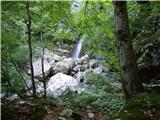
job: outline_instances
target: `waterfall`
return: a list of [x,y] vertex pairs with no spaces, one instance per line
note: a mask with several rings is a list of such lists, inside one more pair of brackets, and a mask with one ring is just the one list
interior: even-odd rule
[[83,38],[82,36],[77,43],[75,48],[74,49],[73,53],[72,54],[72,58],[77,59],[75,58],[79,58],[82,46]]

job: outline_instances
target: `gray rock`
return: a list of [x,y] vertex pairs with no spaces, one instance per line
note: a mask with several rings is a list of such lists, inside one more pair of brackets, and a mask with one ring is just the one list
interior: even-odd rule
[[[43,78],[42,69],[42,61],[40,58],[38,59],[33,62],[34,76],[34,77],[38,79],[42,79]],[[46,78],[49,74],[51,69],[51,65],[45,60],[44,61],[44,74]],[[29,68],[28,73],[29,74],[31,74],[31,70]]]
[[58,50],[62,56],[63,54],[64,56],[69,57],[70,52],[67,50],[62,49],[58,49]]
[[61,61],[66,57],[64,56],[62,57],[56,54],[55,53],[53,57],[56,62]]
[[94,72],[98,74],[102,73],[103,71],[103,66],[98,66],[97,68],[93,69],[93,73]]
[[85,65],[80,65],[80,71],[85,71],[86,68]]
[[105,73],[109,73],[110,71],[111,70],[107,67],[104,67],[103,65],[103,72]]
[[66,64],[70,64],[69,65],[71,68],[75,66],[75,60],[71,58],[66,58],[62,61]]
[[80,69],[80,65],[76,65],[73,69],[73,71],[78,72]]
[[88,68],[88,66],[84,65],[76,65],[72,70],[76,72],[81,71],[86,71],[84,70]]
[[94,113],[88,113],[88,118],[94,118]]
[[[68,120],[68,119],[75,120],[82,120],[81,116],[70,109],[66,110],[65,110],[59,115],[61,116],[61,120]],[[63,118],[64,118],[65,119],[63,119]]]
[[45,49],[44,52],[44,59],[51,65],[53,65],[55,63],[54,54],[50,51],[47,49]]
[[78,87],[78,83],[77,80],[70,76],[62,73],[57,73],[57,74],[51,77],[47,84],[47,94],[50,96],[59,96],[63,94],[63,93],[67,91],[67,89],[71,90],[76,91]]
[[0,98],[2,99],[3,98],[10,101],[19,100],[20,100],[20,97],[15,93],[0,93]]
[[56,54],[55,54],[51,51],[49,51],[49,50],[45,48],[44,53],[44,59],[46,59],[48,63],[49,62],[51,65],[56,62],[61,61],[65,58],[60,56]]
[[22,105],[26,103],[26,102],[22,100],[17,103],[21,105]]
[[66,62],[57,62],[53,68],[52,70],[53,70],[55,74],[60,72],[61,73],[68,74],[70,68],[70,64]]
[[[44,91],[43,82],[38,81],[40,80],[35,79],[35,83],[36,89],[37,94],[41,96],[42,95]],[[32,87],[32,81],[30,80],[26,80],[26,83],[29,88],[31,93],[32,93],[32,89],[31,91]],[[27,91],[27,86],[26,89]],[[30,94],[29,92],[28,94]]]
[[121,83],[117,81],[118,82],[115,82],[111,83],[111,85],[113,89],[115,92],[119,92],[122,91],[122,87]]
[[84,72],[79,72],[75,74],[74,77],[74,78],[78,80],[78,82],[81,82],[81,80],[84,80],[85,74]]
[[89,56],[87,54],[83,56],[81,58],[82,61],[89,61]]
[[75,60],[78,65],[82,65],[83,64],[83,60],[79,59],[77,59]]
[[94,68],[93,69],[97,67],[98,65],[96,62],[98,61],[94,60],[90,60],[89,63],[90,68]]
[[66,109],[68,110],[64,110],[61,114],[60,112],[60,116],[64,117],[68,117],[72,116],[73,111],[70,109]]

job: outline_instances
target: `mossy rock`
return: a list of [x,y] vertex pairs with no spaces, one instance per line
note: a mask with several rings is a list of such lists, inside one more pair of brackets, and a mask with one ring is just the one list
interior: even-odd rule
[[68,110],[65,110],[59,115],[63,118],[65,118],[65,120],[82,120],[81,116],[77,113],[76,113],[70,109],[66,109]]
[[129,100],[127,102],[124,108],[119,114],[116,118],[120,118],[120,120],[137,120],[135,119],[140,120],[151,120],[151,115],[153,119],[154,118],[158,118],[156,117],[160,116],[160,95],[156,94],[140,93],[142,94],[138,94],[134,96]]
[[156,94],[140,93],[142,94],[138,94],[136,95],[128,101],[126,105],[126,109],[130,110],[129,109],[137,108],[147,110],[145,109],[150,109],[154,107],[155,107],[155,108],[160,110],[160,95]]
[[150,117],[145,115],[143,112],[144,111],[138,110],[134,109],[136,110],[125,111],[121,112],[120,115],[120,120],[150,120]]
[[18,111],[15,107],[10,105],[6,106],[2,105],[1,108],[1,119],[4,120],[18,120],[19,116],[18,117],[18,112],[16,111]]

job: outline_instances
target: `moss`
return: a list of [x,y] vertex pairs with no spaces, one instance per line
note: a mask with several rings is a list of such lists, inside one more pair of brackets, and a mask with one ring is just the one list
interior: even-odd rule
[[149,109],[153,107],[160,108],[159,105],[160,107],[160,95],[156,94],[141,93],[141,94],[136,95],[127,102],[126,108],[129,109],[138,108],[145,109]]
[[150,120],[150,117],[146,116],[143,112],[144,111],[136,110],[137,109],[129,111],[124,111],[120,113],[120,119],[123,120],[137,120],[135,119],[142,120]]
[[160,114],[160,95],[156,94],[140,93],[142,94],[138,94],[134,96],[129,100],[127,102],[124,108],[119,114],[116,118],[120,118],[122,120],[137,120],[135,119],[142,120],[150,120],[152,115],[152,118],[155,118],[159,116]]
[[40,120],[46,115],[46,111],[43,105],[39,105],[29,108],[29,113],[32,120]]
[[18,112],[16,111],[18,111],[15,107],[10,105],[8,106],[1,105],[3,106],[1,106],[1,110],[2,114],[1,112],[2,117],[1,115],[2,120],[18,120],[19,116],[18,117]]

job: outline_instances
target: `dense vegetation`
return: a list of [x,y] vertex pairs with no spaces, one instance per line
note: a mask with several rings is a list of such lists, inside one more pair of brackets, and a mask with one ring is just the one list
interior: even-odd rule
[[[86,1],[82,2],[68,1],[1,1],[1,93],[2,101],[1,105],[2,111],[2,120],[33,119],[37,120],[42,119],[64,119],[59,117],[62,111],[66,109],[71,109],[76,112],[64,118],[68,120],[93,119],[99,120],[101,119],[142,120],[156,120],[160,119],[160,52],[160,3],[157,1],[153,2],[149,1],[112,2],[106,1]],[[69,51],[67,58],[70,58],[72,52],[80,38],[83,38],[81,56],[88,55],[90,61],[97,60],[96,65],[106,67],[104,74],[96,73],[88,68],[85,72],[85,75],[81,75],[85,81],[87,87],[80,94],[72,90],[68,90],[62,95],[58,97],[47,96],[46,88],[49,77],[55,75],[55,73],[49,74],[50,76],[45,77],[44,64],[45,66],[44,58],[45,48],[55,54],[59,55],[59,49],[61,49]],[[33,67],[33,62],[38,58],[42,59],[42,78],[40,81],[43,83],[44,91],[42,91],[43,95],[39,95],[38,91],[36,90],[37,84]],[[13,98],[12,94],[18,94],[18,99],[10,100]],[[31,81],[32,87],[28,88],[28,80]],[[93,114],[93,116],[85,114],[85,110],[88,114]],[[28,74],[28,70],[31,70],[30,74]],[[12,98],[7,97],[11,94]]]

